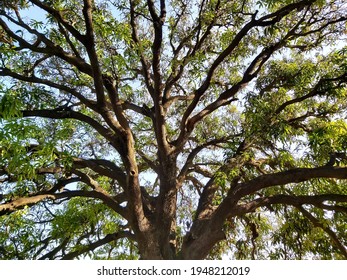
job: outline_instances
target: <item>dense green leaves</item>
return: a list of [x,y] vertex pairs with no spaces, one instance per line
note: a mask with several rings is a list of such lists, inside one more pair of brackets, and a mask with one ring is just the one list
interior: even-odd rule
[[264,1],[196,0],[151,1],[69,0],[13,0],[0,2],[0,259],[69,259],[73,258],[120,259],[146,258],[151,259],[189,258],[288,259],[347,259],[346,217],[347,111],[346,5],[340,0]]

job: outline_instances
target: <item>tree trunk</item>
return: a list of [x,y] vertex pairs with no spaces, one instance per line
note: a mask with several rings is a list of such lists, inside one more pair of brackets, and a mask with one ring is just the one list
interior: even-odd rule
[[177,192],[178,188],[176,180],[177,172],[176,161],[176,157],[172,156],[172,157],[169,156],[162,161],[161,168],[159,171],[160,191],[155,203],[155,209],[149,213],[146,213],[146,221],[149,226],[140,226],[144,221],[137,220],[134,228],[138,228],[136,233],[141,259],[176,259],[176,221],[177,199]]
[[216,227],[212,225],[211,220],[196,220],[193,225],[190,231],[186,236],[182,246],[182,249],[180,258],[184,259],[191,260],[205,259],[215,244],[225,239],[225,235],[221,227]]
[[155,221],[156,233],[163,257],[166,259],[174,259],[176,256],[176,221],[177,199],[177,192],[178,188],[176,180],[177,173],[176,158],[175,156],[169,156],[163,160],[162,164],[162,168],[159,175],[160,181],[160,191],[156,207],[156,216]]

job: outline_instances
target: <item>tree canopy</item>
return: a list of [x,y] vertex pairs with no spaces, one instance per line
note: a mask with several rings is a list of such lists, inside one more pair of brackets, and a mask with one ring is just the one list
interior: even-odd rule
[[343,0],[242,0],[4,0],[0,5],[0,259],[217,259],[223,257],[238,259],[347,259],[347,89],[347,3]]

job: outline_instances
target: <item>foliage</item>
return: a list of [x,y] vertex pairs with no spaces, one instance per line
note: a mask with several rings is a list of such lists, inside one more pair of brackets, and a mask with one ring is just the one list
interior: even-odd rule
[[347,7],[343,0],[232,1],[228,0],[115,0],[5,0],[0,5],[0,259],[217,259],[227,257],[241,259],[347,259],[347,187],[347,122],[347,48],[346,43]]

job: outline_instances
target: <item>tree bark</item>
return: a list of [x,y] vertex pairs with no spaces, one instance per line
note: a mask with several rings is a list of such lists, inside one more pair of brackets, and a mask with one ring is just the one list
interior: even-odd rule
[[225,239],[225,235],[221,227],[213,227],[211,220],[198,220],[194,222],[194,223],[190,231],[185,238],[180,256],[181,259],[192,260],[205,259],[208,255],[213,247],[219,242]]

